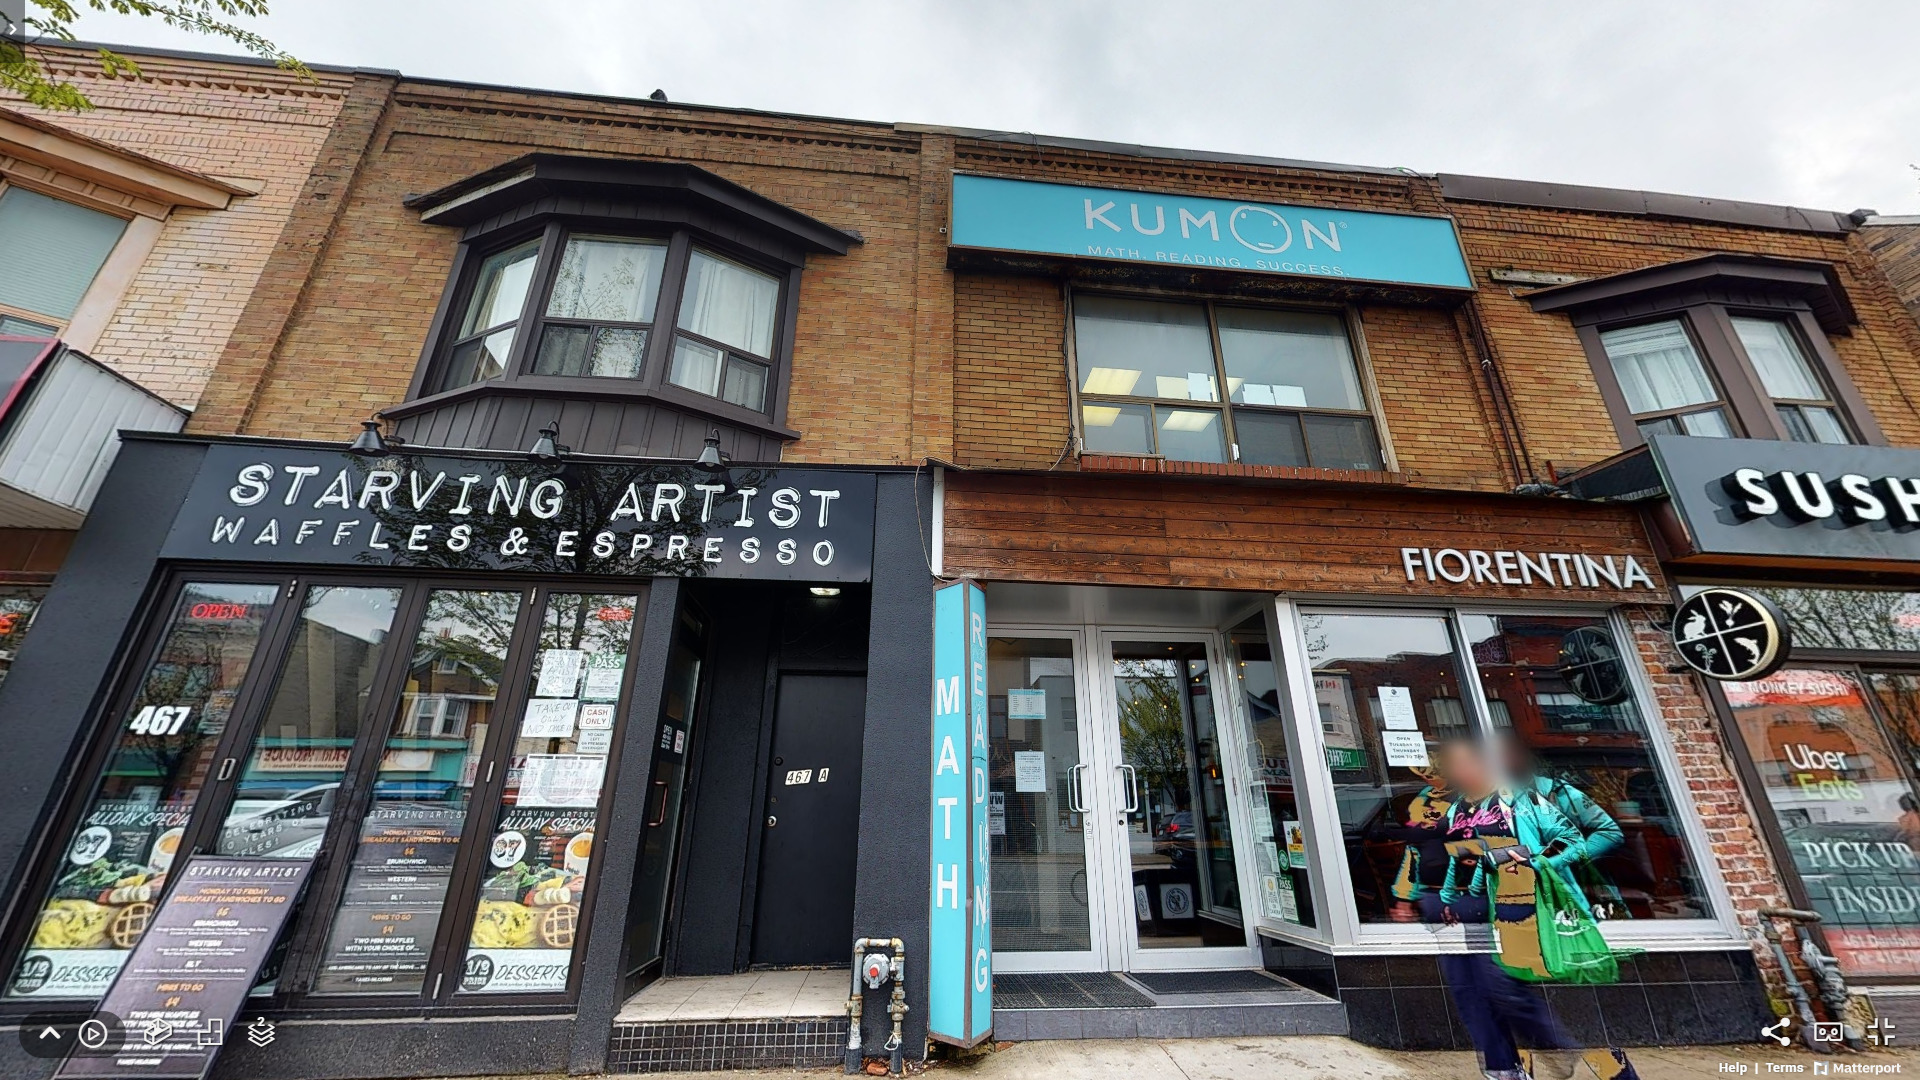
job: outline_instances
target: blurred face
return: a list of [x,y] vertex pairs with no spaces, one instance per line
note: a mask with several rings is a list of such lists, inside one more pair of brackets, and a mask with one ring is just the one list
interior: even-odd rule
[[1481,750],[1471,743],[1463,740],[1448,743],[1443,749],[1439,760],[1443,774],[1447,777],[1450,787],[1471,796],[1477,796],[1485,793],[1493,787],[1488,767]]

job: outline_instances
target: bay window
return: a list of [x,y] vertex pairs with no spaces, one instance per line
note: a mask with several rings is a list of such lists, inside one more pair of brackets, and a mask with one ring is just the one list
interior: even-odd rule
[[21,187],[0,185],[0,293],[0,334],[53,337],[72,315],[127,229],[127,220]]
[[1087,453],[1153,456],[1180,461],[1375,470],[1385,465],[1344,321],[1337,314],[1082,294],[1073,303],[1073,331],[1083,446]]

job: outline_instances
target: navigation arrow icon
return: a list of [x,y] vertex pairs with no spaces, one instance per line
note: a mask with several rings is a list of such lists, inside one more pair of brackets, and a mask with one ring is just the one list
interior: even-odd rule
[[47,1026],[39,1033],[38,1038],[41,1040],[52,1039],[59,1040],[62,1036],[53,1026]]

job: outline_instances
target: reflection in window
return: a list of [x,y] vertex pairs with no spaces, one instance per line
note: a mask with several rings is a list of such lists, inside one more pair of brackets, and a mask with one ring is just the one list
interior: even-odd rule
[[447,364],[437,390],[445,391],[505,374],[519,319],[531,284],[540,245],[536,240],[487,257],[481,264]]
[[400,588],[314,586],[310,588],[273,693],[239,777],[234,799],[219,832],[215,850],[220,855],[311,859],[323,841],[397,607]]
[[772,359],[780,289],[778,278],[696,249],[691,256],[677,325],[682,334],[677,338],[668,378],[677,385],[757,411],[765,411],[769,367]]
[[[1759,774],[1767,801],[1784,835],[1785,845],[1814,910],[1820,913],[1828,947],[1849,977],[1920,975],[1913,943],[1920,935],[1920,805],[1855,676],[1841,670],[1785,669],[1756,682],[1722,684],[1741,736]],[[1874,688],[1882,694],[1904,688],[1883,682]]]
[[660,241],[575,236],[568,240],[555,275],[534,367],[537,374],[634,378],[641,375],[649,325],[653,320],[668,248]]
[[0,680],[4,678],[27,635],[28,630],[46,592],[45,587],[17,586],[0,586]]
[[1643,434],[1667,433],[1709,437],[1733,437],[1734,433],[1719,394],[1680,320],[1669,320],[1640,326],[1606,331],[1600,337],[1628,406]]
[[1449,868],[1442,827],[1452,802],[1431,757],[1441,732],[1434,717],[1453,712],[1435,701],[1458,702],[1461,696],[1451,634],[1443,616],[1328,613],[1302,613],[1302,630],[1321,714],[1326,759],[1333,778],[1356,909],[1362,922],[1417,921],[1437,896]]
[[1086,815],[1074,806],[1086,807],[1095,794],[1081,764],[1072,641],[1067,639],[994,637],[988,642],[989,782],[991,851],[993,948],[998,952],[1081,951],[1092,948],[1086,846]]
[[582,900],[596,843],[596,827],[635,616],[636,596],[553,592],[540,622],[538,653],[512,745],[501,804],[495,815],[484,878],[480,884],[459,993],[557,993],[567,989],[573,950],[582,932]]
[[174,606],[156,652],[119,720],[111,754],[61,859],[26,948],[5,993],[10,997],[96,999],[104,993],[152,918],[204,780],[212,773],[213,758],[278,593],[278,584],[187,583]]
[[500,687],[500,682],[522,597],[518,591],[435,590],[428,596],[426,615],[414,642],[400,704],[382,749],[371,804],[361,820],[345,887],[313,987],[316,993],[417,993],[421,991]]
[[1305,838],[1294,780],[1295,771],[1287,744],[1278,677],[1261,616],[1256,616],[1239,625],[1230,636],[1237,687],[1235,716],[1244,726],[1254,786],[1252,836],[1259,893],[1257,907],[1263,922],[1316,926]]
[[1665,778],[1652,749],[1624,667],[1633,661],[1620,653],[1606,619],[1580,616],[1461,616],[1486,697],[1510,718],[1499,742],[1511,780],[1531,788],[1581,830],[1590,856],[1565,867],[1570,882],[1584,891],[1597,917],[1612,919],[1706,918],[1710,911]]

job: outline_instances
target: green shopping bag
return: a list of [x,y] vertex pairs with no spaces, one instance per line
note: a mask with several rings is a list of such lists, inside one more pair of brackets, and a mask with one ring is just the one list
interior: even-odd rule
[[[1495,915],[1501,951],[1494,957],[1504,970],[1523,981],[1601,984],[1619,981],[1618,959],[1633,952],[1612,950],[1561,874],[1542,859],[1534,864],[1534,900],[1532,918],[1507,925]],[[1524,923],[1532,923],[1531,934],[1525,933]]]

